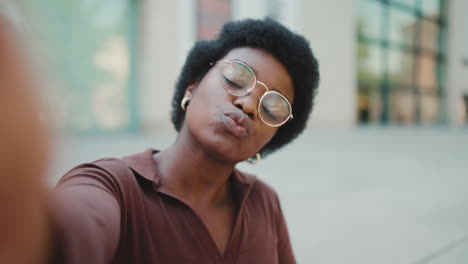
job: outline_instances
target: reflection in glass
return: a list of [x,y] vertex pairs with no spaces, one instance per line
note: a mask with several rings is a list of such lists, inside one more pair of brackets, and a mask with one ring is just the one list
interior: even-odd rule
[[403,85],[408,86],[412,85],[413,71],[413,54],[404,51],[398,50],[390,49],[388,50],[389,76],[389,81],[391,85]]
[[390,120],[395,123],[407,124],[411,124],[416,121],[415,104],[415,97],[412,91],[408,89],[393,89],[390,93]]
[[420,23],[420,32],[421,36],[417,44],[417,46],[421,47],[423,49],[430,51],[437,52],[438,50],[439,25],[432,21],[426,20],[420,20],[419,25]]
[[430,18],[435,19],[439,17],[440,4],[441,4],[440,0],[425,0],[421,1],[422,8],[421,9],[423,17],[427,17]]
[[377,1],[367,0],[359,0],[358,5],[358,35],[363,36],[370,38],[381,38],[381,26],[382,21],[381,17],[383,16],[383,4]]
[[383,50],[377,45],[367,44],[359,41],[358,46],[358,89],[358,117],[361,122],[367,122],[378,121],[382,110],[381,98],[379,92],[379,87],[382,80],[383,69],[382,54]]
[[437,80],[437,66],[435,58],[430,54],[423,53],[415,58],[417,58],[418,68],[417,66],[416,82],[417,86],[423,89],[435,91],[438,85]]
[[85,1],[37,0],[34,5],[34,9],[37,13],[36,18],[40,26],[39,30],[45,37],[43,44],[46,50],[53,50],[53,57],[59,77],[61,98],[57,103],[59,111],[63,115],[59,118],[65,121],[64,128],[74,131],[119,131],[132,129],[135,120],[134,113],[132,82],[132,48],[133,38],[132,31],[134,27],[132,0],[89,0]]
[[381,93],[380,93],[378,85],[373,86],[369,84],[365,83],[359,83],[358,86],[359,91],[358,98],[358,120],[363,123],[372,123],[379,122],[382,114],[383,108]]
[[398,44],[412,45],[414,37],[416,22],[416,18],[413,13],[394,8],[390,9],[389,23],[389,27],[390,41],[394,42]]
[[444,25],[440,19],[442,0],[359,0],[358,22],[357,29],[359,38],[358,49],[358,114],[361,122],[370,122],[377,120],[408,124],[417,122],[426,123],[436,122],[441,119],[441,107],[439,106],[443,92],[439,84],[439,78],[443,77],[442,62],[438,59],[444,57],[444,52],[439,46],[440,35],[444,32]]
[[414,8],[416,5],[416,0],[391,0],[392,3],[399,3],[405,5],[407,7],[409,7]]
[[369,44],[362,42],[358,43],[358,77],[361,82],[371,83],[375,84],[381,82],[381,76],[383,72],[383,68],[382,53],[383,51],[381,47],[377,45]]
[[438,95],[436,94],[430,94],[425,93],[421,94],[419,98],[420,102],[420,122],[424,124],[433,123],[438,122],[440,118],[439,116],[440,110],[440,99]]

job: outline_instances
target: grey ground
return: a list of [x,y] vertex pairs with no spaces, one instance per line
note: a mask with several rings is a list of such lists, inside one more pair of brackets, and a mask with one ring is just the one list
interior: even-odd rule
[[[298,263],[363,263],[425,263],[436,264],[468,263],[468,129],[424,128],[369,127],[346,130],[309,130],[291,145],[267,158],[257,165],[241,164],[241,169],[252,172],[275,188],[280,196]],[[115,135],[63,136],[57,145],[56,162],[51,172],[53,182],[74,165],[104,157],[118,157],[141,151],[151,146],[158,149],[168,146],[176,137],[171,133],[163,133],[155,135]]]

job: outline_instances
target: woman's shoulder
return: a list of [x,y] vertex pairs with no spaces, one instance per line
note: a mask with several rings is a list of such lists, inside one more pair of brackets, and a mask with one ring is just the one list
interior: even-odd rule
[[276,199],[277,195],[277,193],[275,189],[268,183],[262,180],[257,178],[257,181],[256,186],[257,192],[261,193],[269,197],[274,198]]
[[131,172],[125,164],[123,160],[118,158],[104,158],[89,162],[83,163],[76,166],[71,169],[59,180],[59,184],[71,178],[82,177],[105,178],[112,178],[116,180],[121,180],[131,173]]
[[143,187],[151,183],[140,178],[130,165],[126,162],[125,158],[103,158],[94,161],[80,164],[68,171],[58,182],[55,187],[55,193],[62,195],[69,196],[74,192],[78,193],[85,196],[102,193],[111,194],[119,203],[123,211],[134,206],[130,206],[133,202],[138,201],[137,197],[140,197],[143,192]]
[[146,151],[129,155],[121,158],[107,157],[109,158],[103,158],[90,162],[80,164],[74,167],[65,174],[60,181],[65,179],[79,175],[92,175],[104,178],[112,178],[118,181],[127,181],[136,175],[140,175],[148,180],[153,181],[153,175],[155,174],[152,157],[155,150],[151,149],[147,149]]
[[278,203],[278,196],[276,190],[268,183],[252,174],[244,172],[237,170],[238,173],[242,175],[243,178],[244,176],[245,181],[251,184],[252,185],[251,189],[250,194],[254,199],[259,199],[265,202],[276,204]]

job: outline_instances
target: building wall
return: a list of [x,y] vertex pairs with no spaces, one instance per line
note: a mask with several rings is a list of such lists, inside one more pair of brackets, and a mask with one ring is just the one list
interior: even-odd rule
[[142,1],[141,11],[141,30],[140,39],[141,45],[140,58],[140,73],[141,83],[138,92],[140,105],[141,126],[144,131],[159,131],[173,128],[170,119],[171,100],[173,93],[176,80],[189,48],[194,44],[196,31],[195,22],[196,0],[179,0],[175,1],[153,0]]
[[468,53],[468,20],[466,14],[466,10],[468,10],[468,2],[464,0],[453,0],[449,2],[447,19],[448,24],[447,45],[447,52],[446,85],[447,89],[446,108],[448,120],[451,125],[458,125],[464,123],[466,110],[465,109],[466,105],[463,103],[462,96],[468,92],[468,68],[465,64],[464,61]]
[[342,1],[338,0],[318,1],[307,1],[303,0],[299,10],[299,29],[308,39],[319,61],[321,75],[320,90],[318,95],[314,112],[311,120],[312,127],[321,126],[344,127],[350,127],[354,125],[356,121],[356,97],[357,91],[355,61],[356,56],[355,11],[355,1]]

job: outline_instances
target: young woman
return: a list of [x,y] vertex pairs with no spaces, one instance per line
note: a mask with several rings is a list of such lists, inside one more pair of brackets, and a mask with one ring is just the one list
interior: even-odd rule
[[179,136],[171,146],[163,150],[150,149],[121,159],[110,158],[76,166],[62,178],[49,200],[50,236],[46,245],[52,261],[59,263],[260,263],[295,263],[286,225],[278,198],[274,190],[260,180],[236,169],[236,164],[248,160],[255,162],[289,143],[303,131],[312,108],[319,80],[318,64],[306,40],[272,19],[246,20],[227,23],[216,40],[197,42],[189,54],[178,80],[173,99],[172,120]]

